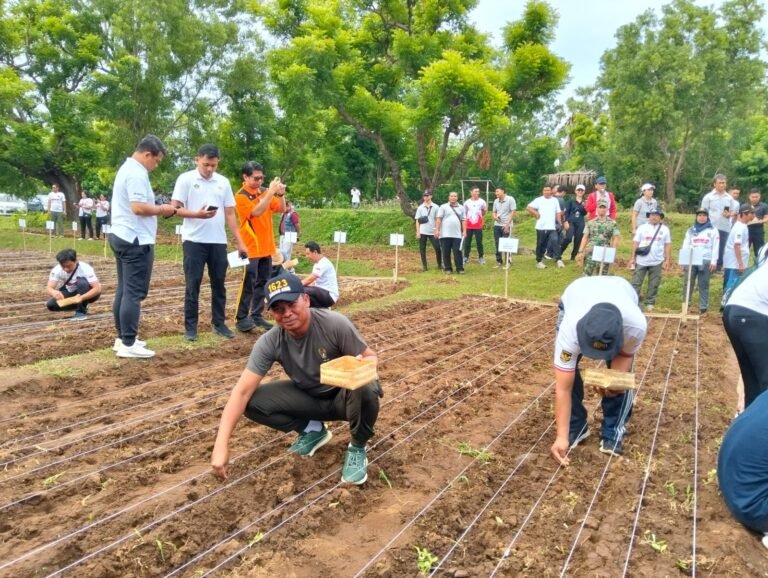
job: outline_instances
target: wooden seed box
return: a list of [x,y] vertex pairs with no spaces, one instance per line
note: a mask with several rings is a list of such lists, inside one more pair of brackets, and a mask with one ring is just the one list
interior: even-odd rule
[[590,368],[583,370],[582,376],[585,386],[590,386],[617,391],[623,391],[635,388],[635,377],[634,373],[613,370],[605,368]]
[[81,299],[79,295],[73,296],[57,300],[58,307],[64,307],[75,304],[79,303]]
[[376,363],[374,360],[362,360],[352,356],[342,356],[320,365],[320,380],[322,384],[334,386],[353,390],[363,386],[371,382],[377,378]]

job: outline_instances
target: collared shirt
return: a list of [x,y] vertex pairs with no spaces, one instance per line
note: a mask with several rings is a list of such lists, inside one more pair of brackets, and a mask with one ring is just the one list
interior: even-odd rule
[[221,244],[227,244],[227,239],[225,227],[225,209],[236,206],[234,197],[229,180],[214,171],[210,179],[205,179],[196,168],[180,175],[177,179],[172,196],[172,200],[179,201],[187,208],[193,211],[197,211],[209,206],[214,206],[218,208],[215,215],[209,219],[184,218],[181,230],[182,241],[190,241],[198,243]]
[[658,207],[658,201],[652,197],[649,201],[642,195],[635,203],[632,210],[637,213],[636,224],[639,228],[639,226],[648,222],[649,220],[646,213]]
[[273,213],[280,210],[280,200],[276,197],[272,198],[268,208],[259,216],[253,216],[252,212],[259,202],[261,195],[266,194],[267,188],[253,189],[244,185],[235,196],[235,204],[240,223],[240,235],[247,248],[248,257],[252,259],[272,256],[276,251],[273,228],[272,217]]
[[88,263],[78,260],[74,274],[64,271],[60,264],[57,264],[51,271],[49,275],[49,281],[55,282],[57,291],[63,287],[65,283],[69,278],[69,282],[66,285],[66,289],[70,292],[76,291],[78,279],[82,278],[86,280],[91,286],[99,282],[94,269]]
[[502,227],[508,223],[511,228],[513,224],[511,217],[512,212],[517,210],[515,199],[510,195],[506,195],[501,199],[495,198],[492,209],[498,220],[494,222],[494,226]]
[[48,196],[48,198],[50,205],[50,212],[63,212],[64,208],[65,196],[63,192],[59,191],[51,191]]
[[454,207],[449,202],[442,204],[438,210],[437,217],[441,219],[440,238],[462,238],[463,235],[462,224],[465,219],[465,214],[464,207],[457,203]]
[[420,235],[434,235],[435,229],[435,222],[438,211],[438,207],[433,202],[428,206],[423,202],[417,209],[414,219],[417,220],[422,217],[427,217],[428,221],[425,223],[419,223],[419,231]]
[[157,217],[153,215],[144,216],[136,215],[131,209],[131,202],[143,203],[154,206],[154,194],[150,184],[148,171],[143,165],[129,156],[118,171],[113,186],[112,205],[112,220],[110,233],[129,243],[133,243],[137,238],[140,245],[155,244],[157,229]]
[[[726,191],[721,195],[714,189],[703,197],[702,208],[708,211],[709,215],[710,221],[719,231],[730,231],[732,224],[731,217],[739,212],[739,205]],[[728,216],[724,215],[725,209],[729,209],[732,213]]]
[[109,214],[110,202],[105,200],[106,201],[96,201],[96,217],[101,218],[105,217]]
[[692,227],[687,232],[681,250],[686,251],[692,248],[697,249],[701,249],[703,254],[703,261],[710,262],[717,265],[719,258],[719,243],[720,235],[718,230],[714,227],[708,227],[698,232]]
[[79,211],[78,217],[90,217],[92,213],[94,205],[93,199],[87,198],[81,198],[78,203]]
[[749,234],[747,225],[739,221],[737,221],[729,233],[724,252],[723,261],[723,267],[727,269],[738,269],[738,261],[736,257],[735,245],[740,243],[740,251],[742,262],[745,267],[748,265],[749,257]]
[[332,262],[325,256],[313,265],[312,274],[317,277],[313,284],[329,292],[335,303],[339,299],[339,290],[336,273]]
[[636,264],[639,266],[655,266],[664,262],[666,245],[671,243],[671,235],[667,226],[663,224],[654,225],[649,222],[637,228],[633,241],[638,242],[638,248],[651,245],[651,249],[649,255],[636,255]]

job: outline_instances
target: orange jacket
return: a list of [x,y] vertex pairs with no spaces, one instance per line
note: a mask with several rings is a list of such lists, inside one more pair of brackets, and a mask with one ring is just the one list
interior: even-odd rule
[[268,208],[259,216],[251,216],[262,195],[267,191],[266,187],[255,190],[244,184],[235,196],[236,209],[240,223],[240,234],[247,248],[248,258],[258,258],[272,256],[276,251],[273,228],[272,214],[280,209],[280,199],[273,197]]

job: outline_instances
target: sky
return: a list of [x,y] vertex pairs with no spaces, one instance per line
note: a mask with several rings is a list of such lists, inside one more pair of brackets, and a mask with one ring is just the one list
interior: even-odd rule
[[[577,88],[594,84],[600,72],[600,59],[605,50],[615,47],[615,34],[619,27],[635,20],[637,16],[650,9],[661,15],[661,7],[670,3],[670,0],[549,0],[549,4],[557,10],[560,16],[555,40],[551,46],[554,52],[571,64],[570,81],[561,93],[559,100],[564,102]],[[492,35],[496,44],[500,44],[501,30],[506,23],[521,18],[525,4],[525,0],[480,0],[471,17],[479,29]],[[719,6],[721,1],[695,1],[702,6]],[[768,27],[768,21],[764,18],[764,22]]]

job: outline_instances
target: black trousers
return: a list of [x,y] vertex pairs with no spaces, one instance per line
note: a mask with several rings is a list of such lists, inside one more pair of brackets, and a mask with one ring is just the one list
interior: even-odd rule
[[570,221],[569,226],[561,245],[561,256],[565,254],[566,250],[571,242],[573,242],[573,247],[571,253],[571,260],[575,259],[583,237],[585,226],[585,222],[583,221],[571,222]]
[[756,260],[757,259],[758,253],[765,243],[764,236],[764,228],[750,227],[748,233],[749,231],[749,244],[753,249]]
[[236,321],[240,321],[250,316],[254,320],[262,318],[265,305],[265,294],[264,289],[266,282],[273,274],[271,255],[266,257],[249,259],[249,263],[244,269],[237,304]]
[[548,251],[552,258],[558,260],[561,258],[559,234],[556,230],[536,230],[537,237],[536,256],[537,263],[542,261],[544,254]]
[[482,229],[471,229],[467,228],[467,235],[464,242],[464,257],[468,258],[471,251],[472,241],[473,237],[477,239],[477,244],[478,258],[484,258],[483,245],[483,233]]
[[499,240],[502,238],[506,238],[510,237],[511,233],[511,226],[509,231],[505,234],[502,226],[498,226],[494,225],[493,230],[494,236],[495,252],[496,263],[500,265],[503,264],[503,256],[499,249]]
[[103,217],[96,217],[96,227],[95,225],[96,233],[96,237],[101,239],[102,229],[103,231],[103,226],[108,224],[109,220],[108,215]]
[[204,271],[207,266],[211,290],[211,309],[212,325],[216,327],[224,324],[226,304],[226,291],[225,280],[228,266],[226,244],[202,243],[183,241],[183,264],[185,276],[185,301],[184,306],[186,331],[197,331],[199,311],[199,295]]
[[109,244],[116,259],[117,279],[117,284],[113,306],[113,315],[117,334],[125,346],[132,346],[138,333],[141,304],[148,294],[154,258],[154,244],[139,245],[138,238],[131,243],[127,242],[113,234],[109,234]]
[[744,398],[745,408],[749,406],[760,394],[768,389],[768,333],[768,317],[753,310],[736,305],[726,305],[723,314],[723,320],[724,326],[737,358],[744,384]]
[[461,238],[440,238],[441,249],[442,253],[444,270],[451,273],[453,269],[451,262],[452,256],[455,263],[457,271],[463,271],[463,257],[460,248],[461,242]]
[[85,240],[85,231],[87,226],[89,233],[89,238],[93,238],[93,225],[91,215],[85,216],[79,216],[81,238]]
[[429,235],[421,234],[419,240],[419,247],[422,265],[424,270],[428,269],[427,262],[426,249],[428,240],[430,242],[436,254],[437,270],[441,270],[443,266],[442,259],[442,253],[439,241],[433,237],[435,235]]
[[335,302],[329,292],[325,289],[314,286],[304,286],[305,293],[309,296],[310,302],[310,307],[319,308],[328,308],[333,306]]
[[352,439],[356,445],[364,446],[375,433],[375,425],[379,410],[379,398],[383,395],[378,380],[354,390],[338,388],[337,393],[327,398],[314,397],[302,390],[291,380],[280,380],[262,384],[256,390],[247,404],[244,415],[255,422],[283,432],[303,432],[310,420],[327,421],[349,421]]
[[[99,299],[100,294],[98,294],[93,297],[86,300],[81,301],[81,303],[69,305],[62,307],[59,306],[56,299],[50,298],[46,304],[49,311],[68,311],[75,310],[83,314],[87,313],[87,305]],[[71,292],[65,287],[60,288],[59,290],[65,298],[66,298],[76,295],[83,295],[92,289],[90,285],[84,278],[78,278],[75,290]]]
[[719,246],[718,251],[719,258],[716,270],[721,272],[723,268],[723,258],[729,232],[727,231],[718,230],[719,234]]

